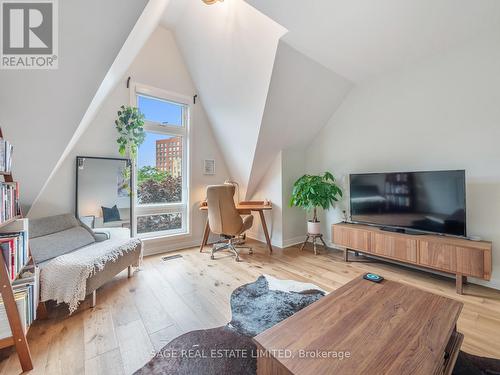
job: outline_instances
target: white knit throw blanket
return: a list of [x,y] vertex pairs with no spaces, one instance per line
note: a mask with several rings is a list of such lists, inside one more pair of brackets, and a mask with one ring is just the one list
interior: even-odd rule
[[[108,262],[114,262],[121,256],[135,249],[142,242],[138,239],[124,239],[118,238],[95,243],[76,251],[62,255],[48,261],[41,265],[40,278],[41,289],[40,293],[42,301],[54,300],[58,303],[63,302],[69,304],[70,315],[77,309],[80,302],[85,299],[86,293],[86,280],[97,272],[102,270]],[[142,251],[139,263],[142,259]]]

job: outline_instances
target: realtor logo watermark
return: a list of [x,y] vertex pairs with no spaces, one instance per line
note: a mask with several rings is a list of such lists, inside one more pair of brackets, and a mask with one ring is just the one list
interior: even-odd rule
[[58,69],[58,5],[57,0],[0,0],[0,69]]

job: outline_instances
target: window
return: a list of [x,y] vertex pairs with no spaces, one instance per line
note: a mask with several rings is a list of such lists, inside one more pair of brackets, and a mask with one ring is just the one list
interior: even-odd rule
[[184,108],[177,103],[160,98],[137,94],[137,106],[145,116],[145,119],[151,122],[162,125],[171,126],[178,126],[180,127],[185,126],[184,122]]
[[145,116],[145,125],[146,137],[144,142],[138,149],[136,172],[136,198],[135,219],[136,233],[141,236],[157,236],[184,233],[188,233],[188,209],[189,205],[188,182],[188,136],[190,107],[188,98],[183,97],[154,88],[136,85],[133,92],[132,101]]

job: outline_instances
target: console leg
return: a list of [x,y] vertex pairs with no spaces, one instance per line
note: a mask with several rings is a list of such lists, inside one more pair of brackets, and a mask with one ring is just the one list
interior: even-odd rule
[[348,251],[349,251],[346,247],[344,250],[344,261],[347,262],[348,262]]
[[456,274],[456,293],[462,295],[463,293],[463,288],[464,276],[461,274]]
[[132,276],[132,266],[130,266],[132,265],[128,266],[128,278],[131,278]]

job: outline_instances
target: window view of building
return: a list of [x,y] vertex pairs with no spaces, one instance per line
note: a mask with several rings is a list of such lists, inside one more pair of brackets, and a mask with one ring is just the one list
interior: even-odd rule
[[136,183],[136,230],[138,234],[159,233],[157,232],[179,233],[186,230],[187,194],[187,179],[185,175],[186,160],[184,152],[187,148],[187,137],[188,105],[173,101],[170,96],[160,91],[149,87],[147,92],[154,92],[154,97],[138,93],[136,97],[139,110],[144,114],[146,135],[144,143],[138,148]]
[[156,140],[156,168],[160,171],[169,172],[171,176],[176,177],[181,176],[182,172],[182,139],[178,137],[168,139]]

